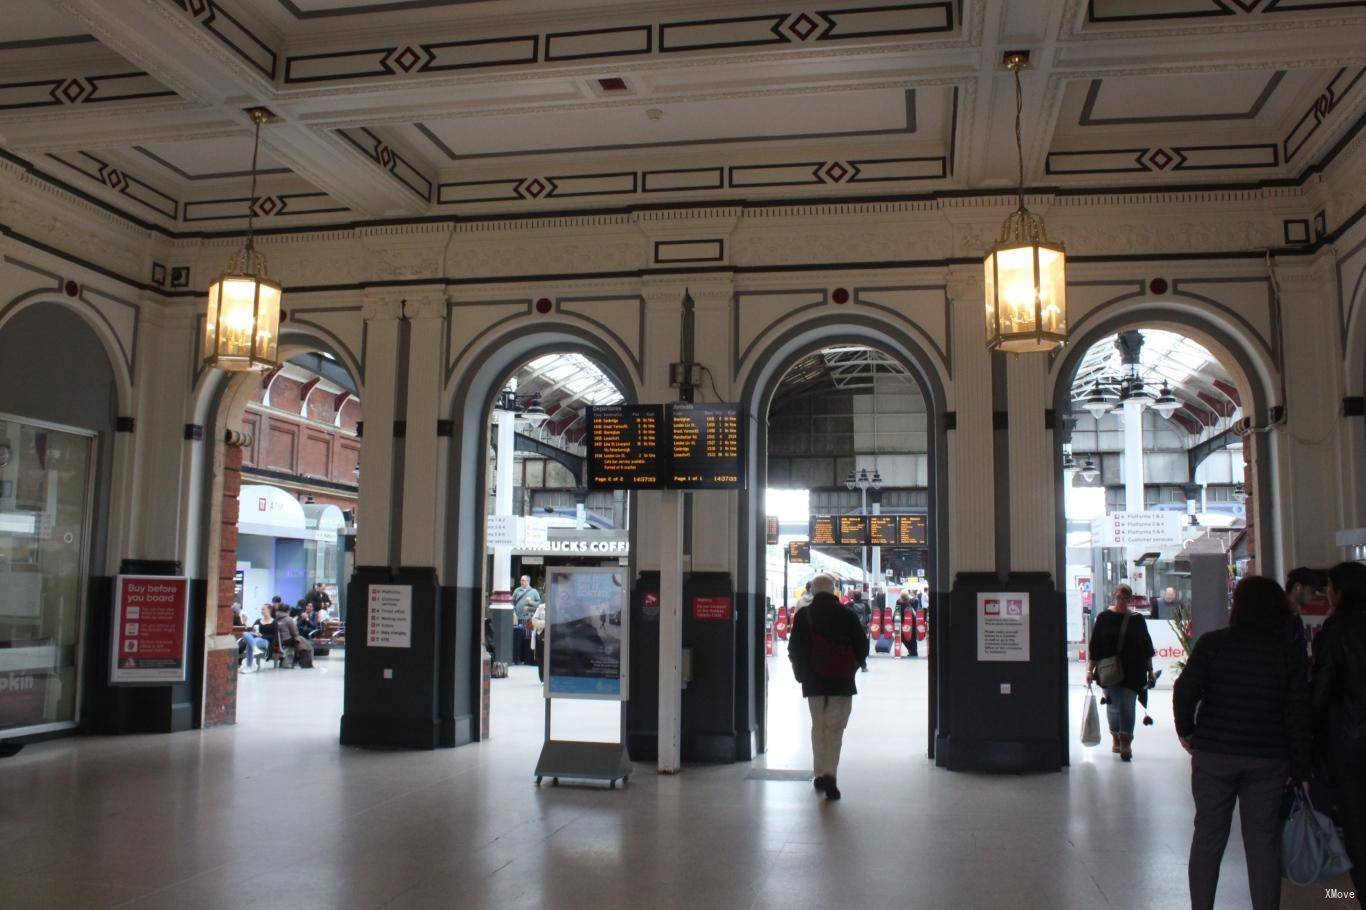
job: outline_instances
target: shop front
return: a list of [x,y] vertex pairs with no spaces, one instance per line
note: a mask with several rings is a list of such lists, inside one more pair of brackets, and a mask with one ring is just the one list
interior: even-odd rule
[[239,495],[239,505],[236,598],[249,619],[254,619],[261,606],[277,595],[288,605],[296,605],[315,584],[321,582],[334,604],[338,602],[342,540],[347,530],[344,512],[338,506],[303,503],[281,488],[260,484],[245,484]]

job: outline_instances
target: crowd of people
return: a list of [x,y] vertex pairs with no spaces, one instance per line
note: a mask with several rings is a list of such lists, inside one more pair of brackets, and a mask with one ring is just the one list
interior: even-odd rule
[[[1328,808],[1342,829],[1358,901],[1366,885],[1366,564],[1342,563],[1327,572],[1328,616],[1310,646],[1299,610],[1316,594],[1312,570],[1295,569],[1284,586],[1260,575],[1243,578],[1233,590],[1228,626],[1200,634],[1174,686],[1175,729],[1181,744],[1192,757],[1191,787],[1196,809],[1188,870],[1192,908],[1212,908],[1235,804],[1239,810],[1253,910],[1276,908],[1280,903],[1282,810],[1288,787],[1318,792],[1317,805]],[[1087,683],[1102,683],[1113,750],[1123,761],[1131,761],[1137,703],[1154,687],[1153,648],[1143,616],[1130,608],[1132,590],[1120,584],[1111,607],[1097,617],[1088,646]]]
[[280,660],[290,667],[311,668],[315,639],[332,619],[332,601],[322,582],[317,584],[292,607],[285,604],[278,594],[260,608],[260,616],[254,620],[249,619],[241,608],[234,607],[234,626],[243,628],[238,641],[238,658],[247,671],[260,670],[262,660]]

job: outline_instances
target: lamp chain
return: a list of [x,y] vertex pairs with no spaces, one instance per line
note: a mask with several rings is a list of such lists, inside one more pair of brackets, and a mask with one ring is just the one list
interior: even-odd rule
[[258,158],[259,152],[259,140],[262,118],[254,112],[253,117],[255,125],[253,152],[251,168],[251,186],[249,199],[248,220],[248,231],[246,245],[248,252],[248,267],[251,267],[250,259],[254,249],[254,211],[256,203]]
[[1022,116],[1022,87],[1019,64],[1012,67],[1014,75],[1016,100],[1015,125],[1015,138],[1017,149],[1018,175],[1018,203],[1021,210],[1025,208],[1023,191],[1024,187],[1024,176],[1022,142],[1021,122]]

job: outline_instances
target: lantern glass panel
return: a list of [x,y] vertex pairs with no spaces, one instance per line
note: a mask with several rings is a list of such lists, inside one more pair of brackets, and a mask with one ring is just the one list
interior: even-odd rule
[[1005,336],[1032,333],[1036,330],[1035,309],[1037,298],[1035,279],[1034,247],[1029,245],[997,249],[996,254],[998,278],[997,296],[1001,334]]
[[996,283],[995,269],[996,265],[996,255],[994,251],[986,257],[984,265],[985,279],[985,318],[987,339],[989,345],[996,339],[998,328],[996,321],[997,310]]
[[1038,250],[1039,268],[1039,297],[1041,329],[1043,333],[1064,337],[1067,333],[1066,302],[1065,255],[1061,250],[1040,246]]

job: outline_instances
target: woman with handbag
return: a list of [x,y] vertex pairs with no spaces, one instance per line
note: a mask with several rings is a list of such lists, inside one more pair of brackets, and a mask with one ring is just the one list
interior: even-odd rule
[[1133,593],[1129,585],[1118,585],[1114,593],[1114,604],[1095,619],[1088,650],[1087,683],[1098,682],[1104,691],[1107,702],[1107,719],[1112,738],[1112,752],[1117,753],[1125,763],[1131,760],[1138,695],[1152,683],[1152,661],[1155,651],[1143,616],[1128,609]]
[[1314,640],[1312,699],[1317,728],[1320,732],[1322,764],[1333,788],[1343,832],[1346,850],[1353,863],[1351,872],[1358,903],[1366,907],[1366,565],[1350,562],[1334,566],[1328,573],[1328,596],[1332,612]]
[[1253,910],[1273,910],[1279,906],[1281,891],[1282,801],[1287,781],[1305,782],[1311,774],[1311,726],[1306,657],[1286,633],[1291,613],[1283,589],[1272,579],[1249,575],[1234,589],[1228,627],[1201,634],[1174,689],[1175,727],[1183,747],[1192,755],[1191,769],[1195,816],[1188,871],[1192,910],[1207,910],[1214,906],[1219,870],[1229,834],[1234,805],[1238,806]]

